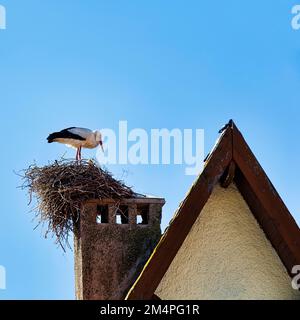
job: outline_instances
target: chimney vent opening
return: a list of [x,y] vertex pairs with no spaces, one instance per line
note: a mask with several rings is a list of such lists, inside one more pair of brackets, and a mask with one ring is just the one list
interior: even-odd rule
[[128,206],[124,205],[120,205],[117,209],[116,212],[116,223],[119,224],[128,224],[129,222],[129,210]]
[[143,220],[141,215],[137,215],[137,222],[136,220],[137,224],[143,224]]
[[96,220],[97,224],[105,224],[109,223],[109,212],[108,205],[98,205],[97,208],[97,215]]
[[137,224],[146,225],[149,223],[149,205],[138,205],[137,208]]

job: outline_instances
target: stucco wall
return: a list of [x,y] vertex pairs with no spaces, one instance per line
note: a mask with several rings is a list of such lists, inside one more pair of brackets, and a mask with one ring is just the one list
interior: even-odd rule
[[205,299],[293,299],[300,298],[299,293],[292,289],[290,278],[278,256],[262,230],[236,187],[232,184],[229,188],[225,189],[217,186],[194,225],[157,289],[155,293],[162,299]]

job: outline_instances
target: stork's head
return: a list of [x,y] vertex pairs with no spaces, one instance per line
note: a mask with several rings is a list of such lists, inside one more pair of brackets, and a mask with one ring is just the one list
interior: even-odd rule
[[101,132],[97,130],[95,132],[94,130],[95,139],[98,144],[99,145],[101,146],[103,153],[104,151],[102,137]]

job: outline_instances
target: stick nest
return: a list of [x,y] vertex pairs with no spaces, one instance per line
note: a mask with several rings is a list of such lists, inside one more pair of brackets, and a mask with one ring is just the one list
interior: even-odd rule
[[116,202],[123,198],[131,198],[137,195],[131,188],[127,186],[121,181],[115,180],[108,171],[101,169],[93,160],[82,160],[79,162],[72,160],[61,160],[40,168],[34,164],[24,171],[22,177],[24,182],[22,187],[28,189],[31,203],[33,194],[37,201],[37,206],[34,210],[38,219],[38,225],[46,223],[47,227],[45,237],[50,231],[56,238],[56,242],[61,245],[63,249],[65,245],[69,245],[68,238],[70,231],[74,231],[74,224],[79,220],[81,204],[90,199],[116,199]]

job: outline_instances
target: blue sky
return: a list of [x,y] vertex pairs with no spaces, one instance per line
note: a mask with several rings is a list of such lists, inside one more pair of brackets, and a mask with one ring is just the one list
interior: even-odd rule
[[[7,10],[7,29],[0,32],[0,74],[1,156],[0,160],[1,180],[0,264],[7,268],[7,291],[0,290],[0,299],[74,299],[73,257],[71,250],[65,254],[55,246],[52,239],[43,239],[43,229],[34,230],[33,215],[29,210],[26,193],[18,188],[22,181],[12,172],[25,168],[34,161],[42,165],[61,156],[66,150],[64,146],[46,144],[45,139],[50,132],[74,125],[95,128],[117,128],[120,120],[127,120],[129,128],[182,128],[205,128],[205,151],[209,152],[217,137],[217,131],[224,123],[233,118],[295,218],[300,223],[299,185],[300,175],[299,165],[300,71],[300,32],[291,28],[291,8],[298,2],[285,0],[241,2],[237,0],[219,1],[161,1],[43,0],[0,0]],[[184,175],[184,166],[169,165],[145,166],[109,166],[110,170],[118,177],[122,177],[123,169],[127,170],[126,182],[140,192],[155,194],[166,198],[167,203],[164,209],[163,227],[164,228],[195,178]],[[94,157],[95,151],[85,152],[86,156]],[[74,152],[67,149],[67,157],[72,157]]]

